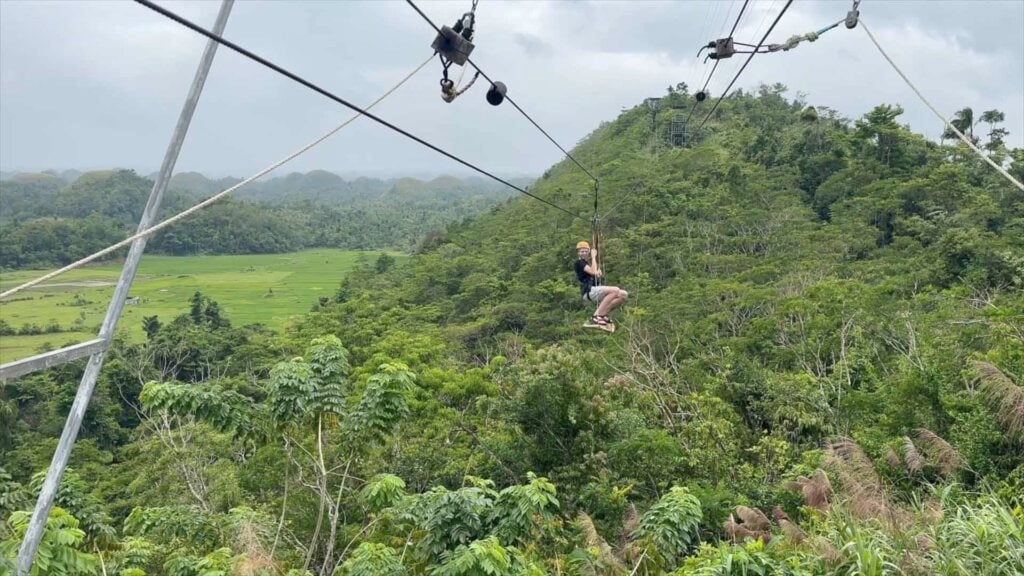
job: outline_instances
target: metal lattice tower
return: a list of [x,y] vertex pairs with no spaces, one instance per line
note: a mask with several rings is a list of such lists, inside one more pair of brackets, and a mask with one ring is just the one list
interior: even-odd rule
[[684,120],[673,119],[670,125],[669,138],[669,142],[672,146],[681,147],[689,146],[689,134],[686,123]]
[[[0,366],[0,381],[70,362],[90,356],[42,487],[16,561],[16,575],[24,576],[29,574],[64,472],[103,364],[104,356],[112,340],[147,241],[146,236],[133,241],[97,338],[92,340]],[[218,46],[217,42],[212,40],[207,43],[164,157],[160,170],[139,223],[138,231],[144,231],[154,224],[161,203],[208,75]],[[213,29],[222,34],[227,22],[234,0],[223,0]]]

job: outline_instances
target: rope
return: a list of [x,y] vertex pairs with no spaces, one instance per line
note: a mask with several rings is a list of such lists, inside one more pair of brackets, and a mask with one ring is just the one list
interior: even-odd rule
[[[506,93],[504,98],[531,123],[568,158],[573,162],[594,181],[598,181],[597,177],[586,168],[578,161],[534,120]],[[440,28],[411,0],[405,0],[438,34],[442,34]],[[495,82],[471,59],[467,57],[467,63],[469,64],[493,86]]]
[[540,197],[461,158],[361,108],[308,80],[224,38],[173,12],[155,4],[150,0],[134,0],[138,3],[234,51],[239,54],[272,70],[366,117],[464,166],[523,194],[576,218],[580,218],[579,215]]
[[837,27],[845,21],[845,18],[835,23],[818,30],[809,32],[802,35],[795,35],[789,38],[786,42],[779,44],[770,44],[768,47],[768,52],[789,51],[796,47],[803,41],[814,42],[823,34]]
[[458,85],[461,84],[463,76],[465,72],[465,68],[463,68],[463,72],[460,76],[458,83],[449,89],[442,88],[442,98],[445,102],[450,103],[470,89],[480,75],[478,71],[468,83],[463,87],[459,88]]
[[[150,236],[226,196],[271,172],[318,145],[338,132],[360,117],[363,114],[355,114],[344,122],[320,137],[250,177],[188,209],[149,228],[108,247],[57,270],[4,292],[0,294],[0,300],[81,266],[128,245],[137,239]],[[426,66],[433,59],[433,54],[390,89],[370,104],[367,109],[372,108],[389,96]]]
[[717,109],[724,98],[743,72],[754,56],[764,43],[772,31],[793,2],[793,0],[787,0],[787,2],[760,41],[754,51],[750,53],[747,59],[732,80],[720,97],[716,101],[714,106],[697,128],[698,132],[713,114]]
[[972,150],[1018,188],[1024,191],[1024,184],[1017,180],[1002,167],[991,159],[947,119],[931,104],[888,55],[861,18],[859,22],[874,45],[898,74],[929,109]]

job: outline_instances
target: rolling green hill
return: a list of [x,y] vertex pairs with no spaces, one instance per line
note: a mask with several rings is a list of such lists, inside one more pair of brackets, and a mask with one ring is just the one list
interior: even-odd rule
[[[311,248],[413,251],[425,237],[443,230],[445,226],[503,203],[511,194],[504,186],[476,178],[461,180],[450,176],[424,181],[408,178],[388,180],[361,178],[348,181],[323,170],[257,182],[157,235],[150,242],[150,250],[170,255],[283,253]],[[154,183],[128,170],[86,172],[69,184],[51,174],[22,174],[0,181],[0,269],[39,268],[64,265],[119,241],[133,232]],[[231,178],[212,180],[195,173],[175,174],[161,208],[160,219],[167,218],[237,182]]]
[[[141,319],[152,315],[167,321],[187,311],[189,298],[198,291],[218,302],[226,316],[238,325],[261,324],[272,330],[281,330],[307,313],[322,297],[332,298],[343,278],[360,258],[376,258],[378,254],[364,254],[339,250],[322,249],[291,253],[255,255],[232,255],[179,257],[148,255],[143,258],[130,295],[139,301],[127,307],[119,331],[128,341],[137,342],[145,338]],[[74,270],[47,284],[28,290],[9,301],[0,301],[0,324],[13,333],[5,334],[0,328],[0,364],[29,356],[42,349],[90,340],[97,334],[121,270],[121,262]],[[27,270],[2,274],[0,289],[7,289],[41,275],[44,271]],[[403,262],[406,256],[393,256]]]
[[[553,166],[530,191],[581,216],[574,218],[522,197],[447,227],[404,263],[383,258],[354,267],[332,299],[279,336],[236,329],[216,299],[191,298],[188,312],[147,331],[146,342],[119,345],[108,364],[76,452],[63,506],[83,523],[83,543],[66,545],[79,554],[104,550],[108,569],[193,573],[208,569],[297,574],[477,575],[908,574],[1002,575],[1024,571],[1024,435],[1024,196],[965,147],[932,142],[899,125],[900,107],[882,104],[855,121],[786,97],[781,85],[730,96],[687,146],[670,146],[669,129],[695,102],[684,89],[666,94],[655,120],[643,103],[598,127],[572,153],[598,176],[607,280],[631,292],[613,336],[579,326],[589,314],[572,276],[575,242],[590,238],[593,184],[569,161]],[[13,510],[31,500],[30,475],[45,466],[79,367],[68,367],[7,384],[0,453],[10,474],[0,506]],[[990,144],[990,154],[1024,177],[1024,152]]]

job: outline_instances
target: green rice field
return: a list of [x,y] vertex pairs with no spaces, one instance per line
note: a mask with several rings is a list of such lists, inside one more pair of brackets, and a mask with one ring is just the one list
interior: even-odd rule
[[[333,297],[342,279],[362,254],[372,262],[380,252],[358,252],[328,249],[319,249],[286,254],[201,256],[180,257],[145,255],[129,295],[139,298],[139,303],[126,305],[117,331],[133,340],[141,340],[144,336],[141,325],[143,316],[157,315],[164,323],[189,310],[189,298],[198,291],[218,302],[224,315],[237,327],[258,322],[278,331],[310,310],[320,297]],[[29,356],[44,350],[92,339],[96,336],[121,270],[121,261],[78,269],[0,301],[0,319],[17,331],[30,324],[45,330],[48,325],[58,325],[60,332],[31,335],[0,336],[0,364]],[[38,277],[47,271],[20,270],[0,273],[0,290],[4,290]]]

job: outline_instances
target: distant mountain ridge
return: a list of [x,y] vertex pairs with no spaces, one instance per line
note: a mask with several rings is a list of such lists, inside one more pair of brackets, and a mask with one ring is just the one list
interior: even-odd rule
[[4,171],[0,171],[0,181],[10,180],[14,180],[20,177],[30,177],[36,175],[43,175],[52,176],[62,180],[66,183],[74,182],[83,172],[76,170],[67,170],[59,172],[55,170],[46,170],[41,172]]
[[[325,170],[314,170],[306,173],[293,172],[286,175],[251,183],[233,194],[235,198],[275,205],[298,203],[331,204],[339,202],[366,201],[370,202],[409,195],[423,197],[438,194],[452,194],[456,196],[496,195],[505,197],[515,192],[502,184],[479,176],[458,177],[451,175],[442,175],[427,179],[408,177],[381,178],[361,176],[346,178]],[[168,189],[191,201],[206,198],[240,182],[242,178],[234,177],[212,178],[198,172],[177,172],[172,178]],[[14,171],[0,172],[0,182],[5,182],[10,192],[12,182],[27,183],[48,188],[73,184],[84,175],[109,171],[46,170],[42,172],[22,172]],[[535,178],[518,176],[506,179],[521,187],[529,186]],[[157,173],[144,176],[150,180],[155,180]],[[4,218],[10,214],[0,214]]]
[[[458,197],[480,195],[506,197],[514,192],[502,184],[478,177],[459,178],[451,175],[442,175],[429,180],[406,177],[381,179],[369,177],[345,178],[324,170],[316,170],[306,173],[294,173],[264,181],[253,182],[234,194],[237,198],[275,205],[300,203],[323,204],[335,204],[341,202],[373,203],[388,198],[401,197],[405,199],[424,198],[442,194]],[[176,173],[168,188],[187,197],[207,197],[240,182],[237,178],[210,179],[196,172]],[[529,185],[533,179],[520,177],[510,180],[518,185]]]
[[[479,178],[437,177],[426,181],[414,178],[358,178],[349,180],[321,169],[307,173],[294,173],[250,185],[154,237],[150,245],[153,251],[180,255],[198,253],[232,254],[285,252],[312,247],[336,247],[354,249],[415,249],[425,237],[441,232],[450,224],[483,213],[506,201],[515,192],[502,184]],[[0,241],[0,269],[63,264],[115,242],[135,228],[154,183],[130,170],[104,170],[87,172],[6,173],[0,183],[0,223],[5,235]],[[174,174],[157,218],[163,220],[239,182],[238,178],[209,178],[193,171]],[[528,186],[529,179],[518,179],[521,185]]]

